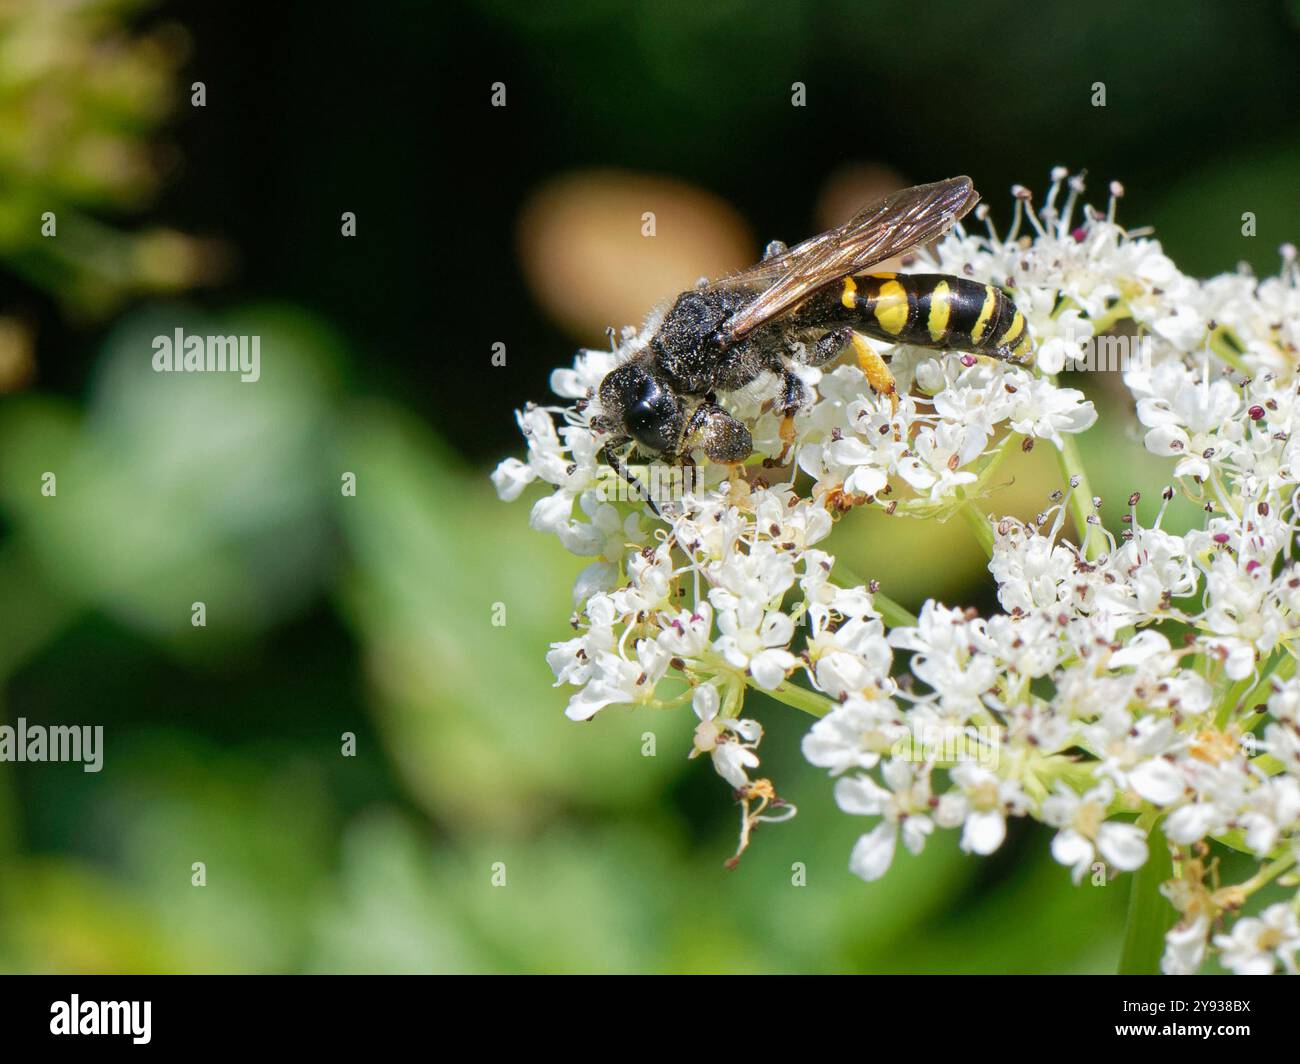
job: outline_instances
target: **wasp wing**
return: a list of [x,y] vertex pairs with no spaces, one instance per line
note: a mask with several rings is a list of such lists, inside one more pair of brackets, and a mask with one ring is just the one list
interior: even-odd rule
[[723,326],[728,340],[736,340],[783,312],[820,287],[865,270],[918,245],[937,240],[979,201],[970,178],[964,176],[904,189],[866,207],[846,223],[806,241],[743,272],[717,281],[716,287],[762,288],[758,295],[731,316]]
[[756,294],[790,273],[798,272],[801,263],[811,262],[817,252],[825,250],[840,234],[844,226],[840,226],[810,238],[779,254],[765,259],[751,267],[716,279],[705,286],[705,290],[746,290]]

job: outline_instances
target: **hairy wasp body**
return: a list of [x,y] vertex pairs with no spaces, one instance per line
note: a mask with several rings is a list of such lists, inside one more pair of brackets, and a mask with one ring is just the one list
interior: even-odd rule
[[789,249],[774,243],[757,266],[679,295],[642,351],[606,374],[598,390],[601,412],[592,425],[611,436],[603,451],[611,465],[621,470],[616,450],[627,443],[668,459],[680,459],[699,447],[713,462],[739,462],[753,451],[749,429],[719,405],[717,395],[743,387],[769,371],[782,380],[773,405],[783,416],[782,433],[788,451],[793,438],[793,417],[808,398],[793,365],[823,365],[851,345],[871,386],[897,406],[893,374],[865,337],[1020,361],[1032,359],[1033,345],[1024,317],[1005,291],[973,280],[937,274],[871,273],[872,266],[940,237],[979,200],[968,177],[903,190],[866,208],[845,224]]

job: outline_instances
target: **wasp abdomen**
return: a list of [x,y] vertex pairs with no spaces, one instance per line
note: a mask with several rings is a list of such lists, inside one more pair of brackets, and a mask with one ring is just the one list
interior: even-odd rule
[[1032,352],[1032,341],[1023,315],[1008,295],[995,286],[952,276],[933,274],[900,274],[880,273],[847,277],[832,289],[840,302],[835,317],[874,338],[934,348],[961,350],[1005,359],[1026,360]]

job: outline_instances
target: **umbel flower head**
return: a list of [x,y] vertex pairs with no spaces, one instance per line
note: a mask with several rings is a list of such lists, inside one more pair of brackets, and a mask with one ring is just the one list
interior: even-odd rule
[[[1293,560],[1300,473],[1300,301],[1295,248],[1285,247],[1280,275],[1262,280],[1244,271],[1201,281],[1183,275],[1148,234],[1123,230],[1115,219],[1117,184],[1104,211],[1083,206],[1084,182],[1058,168],[1041,204],[1016,187],[1010,231],[955,229],[913,268],[1002,285],[1025,315],[1037,347],[1033,366],[882,344],[898,383],[898,408],[875,393],[856,364],[798,370],[813,399],[797,415],[792,465],[774,464],[785,451],[770,380],[722,398],[751,431],[756,453],[745,466],[693,465],[673,500],[649,506],[600,460],[597,388],[606,372],[644,347],[656,324],[624,332],[612,352],[585,351],[551,378],[564,406],[530,407],[517,415],[528,456],[502,462],[492,477],[502,499],[514,500],[536,481],[549,489],[532,503],[530,524],[591,561],[574,586],[574,637],[552,644],[548,659],[559,684],[573,688],[566,714],[583,721],[613,706],[692,706],[699,721],[690,756],[707,754],[742,804],[742,851],[756,822],[793,815],[760,772],[760,725],[743,715],[746,692],[755,689],[817,718],[802,742],[805,757],[832,777],[838,806],[867,822],[847,861],[863,880],[883,877],[902,848],[917,854],[936,830],[957,831],[962,850],[985,856],[1000,848],[1012,817],[1041,821],[1045,845],[1076,881],[1135,871],[1156,855],[1174,862],[1162,890],[1178,915],[1161,965],[1166,972],[1195,972],[1211,953],[1235,972],[1293,971],[1300,946],[1295,870],[1300,854],[1300,683],[1295,674],[1300,605],[1300,569]],[[987,617],[928,600],[915,618],[845,570],[821,546],[835,523],[863,506],[928,520],[963,512],[987,553],[1001,611]],[[1072,438],[1097,420],[1091,401],[1054,378],[1067,364],[1084,367],[1120,328],[1139,353],[1121,368],[1147,451],[1169,460],[1169,486],[1157,501],[1133,496],[1118,534],[1103,528]],[[992,516],[973,509],[1006,452],[1038,443],[1059,451],[1063,483],[1041,514]],[[1243,883],[1220,884],[1211,841],[1249,855],[1257,867]],[[1181,536],[1162,529],[1168,503],[1180,493],[1200,504],[1202,525]],[[1250,899],[1266,885],[1290,896],[1261,910]],[[1082,532],[1077,543],[1065,537],[1067,515]]]

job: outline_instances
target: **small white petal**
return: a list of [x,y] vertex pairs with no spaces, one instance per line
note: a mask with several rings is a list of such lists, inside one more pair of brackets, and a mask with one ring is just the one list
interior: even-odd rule
[[584,568],[576,578],[572,593],[575,605],[582,606],[594,593],[613,590],[618,584],[618,565],[607,562],[594,562]]
[[696,687],[692,695],[692,706],[698,718],[702,721],[711,721],[716,715],[719,708],[719,695],[717,687],[709,682]]
[[1129,775],[1129,783],[1140,797],[1154,804],[1163,806],[1172,804],[1182,796],[1185,786],[1183,774],[1176,765],[1162,758],[1153,758],[1137,766]]
[[571,516],[574,498],[568,491],[557,491],[551,495],[538,500],[534,505],[530,513],[530,526],[537,531],[555,533],[563,529]]
[[1176,809],[1165,820],[1165,833],[1169,839],[1181,845],[1188,845],[1204,838],[1213,828],[1219,815],[1211,802],[1199,802]]
[[1006,831],[1006,820],[1000,811],[994,810],[985,812],[973,813],[966,819],[961,840],[961,849],[980,855],[988,855],[997,850],[1005,839]]
[[743,790],[750,785],[746,770],[755,767],[759,764],[759,759],[752,751],[735,742],[725,742],[717,745],[713,751],[712,758],[715,769],[719,775],[737,790]]
[[1134,825],[1109,822],[1102,825],[1097,834],[1097,847],[1103,858],[1111,864],[1123,871],[1134,871],[1146,862],[1148,855],[1148,848],[1143,831]]
[[881,787],[869,777],[865,776],[840,778],[835,785],[834,794],[837,805],[843,812],[860,815],[878,815],[885,807],[890,798],[890,792]]
[[537,475],[534,469],[515,458],[507,458],[498,465],[491,475],[491,479],[500,499],[504,501],[515,501],[525,488]]
[[772,690],[779,686],[786,678],[788,672],[798,661],[790,652],[782,649],[761,651],[750,660],[750,671],[756,683],[765,690]]
[[1072,877],[1077,884],[1094,856],[1095,851],[1091,843],[1074,829],[1066,829],[1056,835],[1051,846],[1052,855],[1058,862],[1072,868]]
[[860,837],[854,846],[850,856],[849,867],[852,873],[869,882],[881,878],[888,870],[892,862],[896,847],[896,832],[895,825],[883,820],[873,831]]

